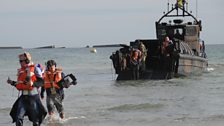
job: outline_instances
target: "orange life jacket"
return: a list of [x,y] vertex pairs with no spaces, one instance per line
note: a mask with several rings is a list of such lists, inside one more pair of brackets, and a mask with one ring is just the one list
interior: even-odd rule
[[31,84],[37,80],[34,72],[35,68],[34,65],[31,65],[25,68],[20,68],[18,71],[17,77],[18,75],[16,87],[18,90],[32,90],[33,88],[33,86],[29,84],[25,84],[27,76],[31,76],[30,77]]
[[133,50],[133,51],[130,56],[132,60],[136,61],[140,58],[141,54],[141,51],[137,49]]
[[44,88],[46,89],[55,87],[55,88],[59,89],[60,88],[57,83],[58,82],[62,79],[61,72],[63,71],[59,70],[56,69],[56,72],[53,73],[49,71],[45,71],[44,76]]

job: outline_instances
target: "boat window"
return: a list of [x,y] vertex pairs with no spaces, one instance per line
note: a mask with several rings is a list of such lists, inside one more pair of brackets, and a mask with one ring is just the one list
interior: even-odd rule
[[162,36],[166,36],[166,30],[164,29],[159,29],[158,32],[159,35]]
[[186,36],[195,36],[197,34],[197,30],[196,26],[187,26],[186,29]]
[[168,37],[169,35],[172,39],[173,37],[170,36],[174,36],[174,29],[169,29],[168,32]]
[[182,28],[178,28],[174,30],[174,38],[179,39],[183,40],[181,39],[183,39],[182,35],[183,37],[183,29]]
[[182,35],[183,33],[183,29],[179,28],[180,29],[175,29],[174,34],[178,35]]

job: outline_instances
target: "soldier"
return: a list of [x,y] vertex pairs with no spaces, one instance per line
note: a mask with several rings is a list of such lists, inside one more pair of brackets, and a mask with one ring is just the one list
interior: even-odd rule
[[145,70],[145,63],[147,55],[147,51],[148,51],[143,43],[144,42],[140,42],[139,47],[139,49],[142,53],[141,54],[141,60],[142,58],[141,63],[141,67],[140,65],[141,72],[144,72]]

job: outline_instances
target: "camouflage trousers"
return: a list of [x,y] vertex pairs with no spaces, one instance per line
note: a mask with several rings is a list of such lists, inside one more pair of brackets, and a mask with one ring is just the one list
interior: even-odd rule
[[62,102],[62,97],[58,94],[52,94],[48,96],[47,95],[46,101],[47,105],[48,113],[54,113],[55,111],[55,107],[60,115],[61,112],[62,113],[64,113],[64,110]]

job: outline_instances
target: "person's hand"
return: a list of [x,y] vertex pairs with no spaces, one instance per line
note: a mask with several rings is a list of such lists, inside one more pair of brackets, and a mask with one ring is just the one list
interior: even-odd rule
[[9,78],[8,77],[7,82],[8,84],[12,84],[12,80]]
[[16,82],[12,80],[8,77],[7,82],[9,84],[13,86],[17,85],[16,84]]
[[8,77],[7,83],[12,85],[13,81]]

